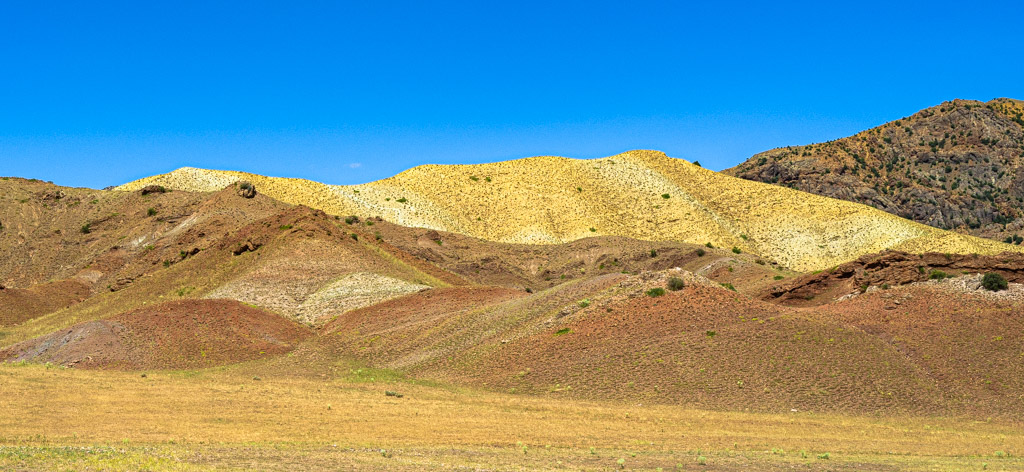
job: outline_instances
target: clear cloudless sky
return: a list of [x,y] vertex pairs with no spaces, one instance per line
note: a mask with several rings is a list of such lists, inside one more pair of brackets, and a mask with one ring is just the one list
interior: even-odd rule
[[365,183],[425,163],[481,163],[543,154],[593,159],[636,148],[657,149],[717,170],[733,166],[755,153],[775,147],[836,139],[954,98],[988,100],[998,97],[1024,98],[1024,7],[1021,1],[700,2],[592,1],[579,2],[203,1],[54,2],[11,0],[0,3],[0,175],[31,177],[71,186],[104,187],[185,166],[239,170],[337,183]]

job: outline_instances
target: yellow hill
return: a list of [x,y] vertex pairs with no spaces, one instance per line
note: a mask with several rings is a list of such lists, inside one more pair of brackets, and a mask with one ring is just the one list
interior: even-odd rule
[[250,180],[261,193],[292,204],[302,204],[338,215],[378,216],[397,224],[449,231],[501,242],[544,244],[565,242],[596,235],[615,235],[647,240],[670,240],[739,248],[802,271],[828,268],[868,253],[896,249],[914,253],[929,252],[990,254],[1021,249],[1017,247],[921,225],[867,206],[727,176],[654,151],[633,151],[602,159],[584,160],[548,156],[477,165],[427,165],[414,168],[387,179],[360,185],[337,186],[299,179],[275,178],[239,172],[186,168],[121,185],[117,190],[135,190],[151,184],[192,191],[215,191],[240,180]]

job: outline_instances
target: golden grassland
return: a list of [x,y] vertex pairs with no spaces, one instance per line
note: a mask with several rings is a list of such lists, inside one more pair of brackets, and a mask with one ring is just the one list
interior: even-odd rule
[[[779,414],[705,411],[669,406],[570,401],[556,397],[517,396],[478,391],[406,379],[393,372],[341,364],[337,375],[321,378],[272,372],[254,379],[254,372],[266,372],[272,364],[259,362],[211,370],[138,373],[78,370],[36,365],[0,364],[0,470],[331,470],[350,468],[392,470],[480,469],[493,470],[774,470],[791,465],[803,470],[1023,470],[1024,430],[1021,424],[960,418],[858,417],[802,412]],[[404,397],[385,396],[385,391],[399,391]]]
[[180,190],[213,191],[243,179],[253,182],[259,191],[284,202],[307,205],[337,215],[378,216],[401,225],[445,230],[499,242],[544,244],[565,242],[597,235],[614,235],[646,240],[711,244],[757,254],[799,271],[825,269],[869,253],[892,249],[918,253],[927,252],[992,254],[1021,248],[921,225],[863,205],[728,176],[655,151],[633,151],[592,161],[548,156],[477,165],[429,165],[413,168],[390,178],[361,185],[335,186],[306,180],[266,177],[248,173],[187,168],[121,185],[117,190],[135,190],[153,183]]

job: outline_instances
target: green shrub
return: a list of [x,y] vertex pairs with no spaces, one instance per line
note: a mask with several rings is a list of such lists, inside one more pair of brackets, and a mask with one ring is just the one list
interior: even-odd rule
[[721,283],[720,285],[730,290],[735,291],[736,291],[735,287],[730,283]]
[[742,252],[738,247],[734,246],[732,249],[732,252],[736,254],[740,254]]
[[664,199],[668,199],[670,198],[670,194],[665,193],[660,196]]
[[929,275],[929,279],[934,280],[942,280],[942,279],[950,277],[950,275],[940,270],[935,269],[931,271]]
[[585,308],[589,306],[591,302],[589,299],[583,299],[578,302],[578,306],[582,308]]
[[711,242],[708,242],[704,245],[708,248],[714,248],[714,247]]
[[652,249],[651,251],[650,249],[650,257],[657,257],[657,255],[658,255],[656,250]]
[[157,210],[156,209],[152,207],[147,209],[147,215],[149,216],[153,216],[157,214]]
[[87,223],[82,226],[81,225],[80,232],[83,234],[89,234],[91,231],[91,224]]
[[469,176],[470,180],[474,181],[478,181],[479,180],[477,176],[473,175],[475,176]]
[[555,336],[559,336],[571,333],[571,329],[569,328],[564,328],[557,330],[554,334]]
[[356,233],[351,233],[350,236],[352,239],[358,241],[358,234]]
[[703,257],[706,253],[706,251],[702,248],[698,248],[696,251],[696,255],[699,257]]
[[358,221],[358,218],[354,216],[349,216],[344,219],[345,223],[350,225]]
[[780,275],[776,275],[772,278],[775,280],[781,280],[785,278],[784,276]]
[[397,199],[396,201],[400,203],[406,203],[408,200],[404,197]]
[[657,287],[649,290],[645,293],[650,297],[658,297],[663,296],[666,292],[663,288]]
[[287,225],[282,225],[278,228],[281,230],[287,230],[292,229],[293,226],[289,224],[285,224]]
[[684,282],[681,278],[675,277],[671,277],[668,281],[668,288],[673,291],[677,291],[682,289],[686,286]]
[[997,273],[986,273],[983,278],[982,285],[985,289],[992,291],[1000,291],[1008,288],[1008,282],[1003,276]]

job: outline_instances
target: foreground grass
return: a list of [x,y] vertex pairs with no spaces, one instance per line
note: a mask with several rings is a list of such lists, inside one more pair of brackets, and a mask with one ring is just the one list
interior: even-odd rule
[[[607,470],[612,469],[681,470],[771,470],[791,466],[799,470],[1024,470],[1024,429],[1022,425],[943,418],[870,418],[807,413],[773,414],[704,411],[670,407],[578,402],[551,398],[522,397],[417,384],[382,374],[373,381],[349,376],[326,379],[266,375],[258,380],[234,370],[150,373],[105,372],[0,364],[0,470],[315,470],[347,468],[401,470],[467,469],[510,470]],[[386,396],[385,391],[400,392],[404,397]]]

